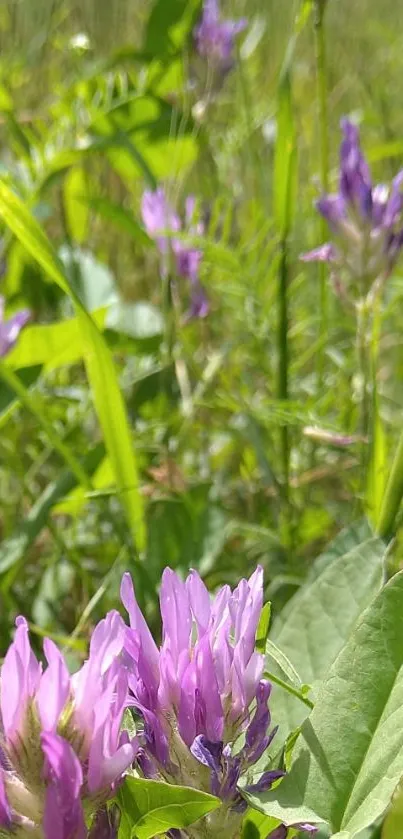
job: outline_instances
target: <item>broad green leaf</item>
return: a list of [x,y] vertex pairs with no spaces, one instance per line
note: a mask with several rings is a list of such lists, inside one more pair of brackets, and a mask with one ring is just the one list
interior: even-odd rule
[[[287,658],[303,682],[312,686],[315,693],[319,683],[327,675],[329,668],[353,631],[361,614],[371,602],[381,587],[383,578],[383,562],[386,552],[384,542],[373,537],[332,562],[311,582],[307,583],[286,607],[286,618],[274,622],[271,635],[276,645]],[[280,725],[282,738],[301,724],[308,712],[302,703],[275,686],[273,690],[272,705],[273,718]]]
[[355,836],[383,815],[403,774],[403,571],[393,577],[366,610],[351,636],[330,669],[320,689],[314,710],[302,726],[301,735],[295,747],[294,760],[291,771],[277,789],[251,799],[262,811],[289,824],[313,820],[327,822],[339,838],[348,839]]
[[135,303],[126,303],[120,300],[116,300],[109,308],[106,319],[106,326],[119,332],[123,333],[140,340],[152,338],[163,333],[164,323],[160,310],[152,304],[146,301],[139,301]]
[[73,301],[79,321],[84,343],[86,368],[106,446],[114,469],[116,483],[121,495],[121,500],[126,512],[128,523],[135,543],[139,552],[144,550],[146,537],[143,510],[143,503],[139,488],[138,474],[131,433],[113,359],[102,335],[67,278],[60,262],[44,232],[18,197],[3,183],[0,187],[0,215],[4,222],[21,242],[30,254]]
[[313,580],[331,563],[336,559],[348,553],[352,550],[373,537],[375,535],[369,523],[367,518],[362,518],[340,531],[326,548],[316,559],[312,565],[308,577],[309,580]]
[[[125,824],[124,831],[125,838],[150,839],[158,834],[162,834],[171,828],[183,829],[219,807],[221,803],[217,798],[206,793],[191,788],[171,785],[156,781],[128,777],[118,793],[117,799],[123,815]],[[127,822],[130,826],[130,832],[127,834]]]
[[92,312],[108,305],[117,298],[117,288],[112,273],[107,266],[99,262],[90,251],[79,248],[71,248],[64,246],[59,250],[59,255],[69,279],[70,285],[77,295],[88,312]]
[[[5,364],[14,369],[42,365],[48,370],[79,361],[84,356],[84,346],[78,317],[50,324],[27,326],[22,332],[16,345],[7,355],[5,359]],[[104,312],[98,312],[94,318],[101,328],[105,317]]]

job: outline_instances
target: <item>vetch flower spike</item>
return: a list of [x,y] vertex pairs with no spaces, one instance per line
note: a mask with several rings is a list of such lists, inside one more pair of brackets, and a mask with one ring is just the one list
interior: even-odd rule
[[219,9],[218,0],[205,0],[201,19],[194,31],[196,48],[200,56],[204,58],[217,70],[223,75],[230,71],[234,62],[233,56],[236,36],[242,32],[247,26],[247,19],[242,19],[235,21],[221,19]]
[[[17,618],[15,638],[6,655],[1,669],[0,684],[1,733],[0,738],[0,829],[2,834],[25,835],[26,831],[36,839],[84,839],[87,835],[86,820],[97,812],[114,793],[114,789],[133,759],[138,746],[120,728],[124,710],[128,702],[128,676],[123,653],[125,626],[118,612],[111,612],[97,626],[92,636],[89,657],[80,670],[71,677],[62,655],[52,641],[45,639],[44,650],[47,666],[44,671],[30,648],[28,626],[24,618]],[[110,836],[117,832],[111,828]]]
[[[207,817],[209,831],[231,837],[237,835],[246,805],[239,784],[242,775],[248,789],[248,772],[269,746],[276,730],[270,731],[271,720],[269,708],[271,685],[263,679],[264,657],[255,651],[255,637],[263,602],[263,571],[259,566],[249,580],[242,580],[233,592],[227,585],[221,588],[212,601],[199,575],[193,570],[184,582],[168,567],[162,577],[160,600],[163,628],[162,647],[158,649],[138,608],[130,575],[124,574],[120,595],[131,619],[125,642],[130,672],[129,683],[136,709],[143,719],[143,733],[139,737],[140,747],[136,757],[138,768],[145,777],[164,779],[168,782],[190,786],[216,795],[222,799],[222,807]],[[259,789],[268,789],[285,773],[275,770],[264,772],[259,781]],[[196,827],[187,835],[198,836]]]
[[190,235],[202,236],[205,226],[199,221],[195,222],[195,200],[193,196],[188,197],[185,204],[185,213],[183,222],[168,202],[165,192],[161,186],[155,191],[146,190],[143,195],[141,207],[142,218],[147,232],[151,238],[155,239],[161,256],[161,269],[163,276],[168,275],[170,268],[170,254],[173,260],[176,275],[187,280],[190,285],[190,306],[188,314],[188,318],[204,317],[208,314],[209,308],[207,297],[199,278],[201,264],[203,256],[201,249],[186,245],[183,240],[178,238],[175,233],[186,232]]
[[328,223],[332,236],[332,242],[324,244],[301,257],[305,261],[326,261],[332,265],[335,275],[345,275],[351,288],[363,299],[375,284],[383,283],[394,268],[403,246],[403,170],[398,173],[391,185],[373,185],[368,164],[362,152],[358,127],[345,118],[341,123],[343,137],[340,148],[339,193],[321,196],[316,205],[318,210]]

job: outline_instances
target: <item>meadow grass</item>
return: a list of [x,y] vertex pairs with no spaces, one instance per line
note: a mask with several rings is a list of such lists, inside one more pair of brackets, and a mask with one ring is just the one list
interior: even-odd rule
[[[363,143],[378,181],[389,180],[400,167],[403,153],[403,117],[400,106],[403,9],[395,2],[328,0],[323,31],[327,59],[322,89],[325,121],[319,117],[317,86],[317,45],[308,3],[268,0],[222,4],[228,16],[249,18],[249,30],[240,40],[236,67],[198,117],[186,75],[199,72],[187,45],[184,62],[145,61],[140,55],[152,3],[146,2],[22,0],[4,3],[0,11],[1,161],[3,172],[44,226],[56,250],[64,246],[72,256],[70,268],[97,310],[106,302],[99,289],[111,281],[131,319],[134,306],[146,302],[148,309],[136,309],[139,326],[105,331],[117,364],[139,470],[148,536],[146,562],[139,554],[123,511],[125,487],[116,488],[110,455],[106,456],[75,333],[63,339],[63,320],[73,315],[71,304],[6,231],[4,241],[7,263],[3,286],[11,309],[27,301],[37,325],[59,323],[57,333],[25,338],[9,357],[12,370],[42,367],[29,401],[9,405],[12,382],[3,375],[0,453],[1,531],[0,565],[1,631],[7,638],[13,617],[22,607],[39,633],[46,629],[80,644],[81,633],[106,607],[115,605],[122,567],[134,570],[151,622],[155,619],[155,595],[162,567],[169,564],[183,572],[196,565],[211,587],[238,578],[259,561],[266,567],[267,592],[280,607],[303,581],[313,558],[339,529],[367,513],[375,524],[399,436],[403,408],[401,334],[402,275],[399,266],[389,279],[382,303],[377,366],[379,442],[375,475],[371,491],[364,471],[370,445],[360,440],[341,449],[324,435],[313,440],[303,429],[313,426],[331,435],[360,435],[362,372],[357,367],[355,315],[333,292],[328,270],[301,264],[298,255],[323,241],[324,230],[312,206],[323,184],[336,188],[340,117],[351,114],[361,122]],[[195,194],[206,221],[202,276],[212,310],[206,320],[183,323],[183,312],[165,310],[155,249],[146,245],[138,229],[141,193],[152,177],[166,184],[170,197],[181,206],[187,193]],[[142,165],[124,145],[137,114],[129,98],[149,88],[172,109],[155,132],[136,134]],[[283,151],[291,141],[295,150],[295,200],[285,227],[275,209],[281,189],[287,190]],[[100,143],[118,103],[119,149],[68,157],[84,147],[89,126]],[[279,141],[279,110],[284,95],[290,116]],[[79,34],[89,37],[83,49],[71,40]],[[162,316],[166,317],[163,339],[155,320]],[[392,566],[401,560],[398,538]],[[88,481],[80,481],[76,466],[85,470]],[[280,85],[287,74],[286,94]]]

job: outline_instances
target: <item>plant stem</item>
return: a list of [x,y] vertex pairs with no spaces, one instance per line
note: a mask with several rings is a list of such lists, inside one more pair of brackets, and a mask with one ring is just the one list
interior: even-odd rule
[[[284,238],[280,244],[280,259],[278,280],[279,284],[278,288],[279,296],[278,347],[279,368],[278,369],[278,398],[284,401],[288,399],[288,367],[289,361],[288,338],[288,303],[287,299],[288,289],[288,255],[287,240]],[[288,506],[289,500],[289,462],[290,456],[288,428],[286,424],[280,427],[281,441],[282,470],[283,488],[283,497],[284,501]]]
[[396,521],[403,496],[403,433],[402,431],[398,444],[388,482],[386,488],[377,526],[377,531],[379,536],[384,539],[389,539],[393,537],[396,529]]
[[[329,191],[329,151],[328,128],[327,77],[326,42],[324,22],[325,14],[325,0],[314,0],[314,27],[317,94],[320,144],[319,154],[320,158],[320,169],[321,189],[324,194]],[[320,297],[320,344],[321,348],[318,354],[318,371],[319,389],[323,383],[324,365],[324,352],[328,329],[328,288],[326,264],[321,262],[318,264]],[[321,215],[320,220],[320,242],[325,241],[327,229],[325,220]]]
[[312,710],[314,708],[314,704],[308,697],[304,696],[302,692],[298,691],[298,689],[293,687],[276,675],[269,671],[265,671],[265,675],[268,679],[282,688],[292,695],[299,699],[303,703]]
[[361,378],[360,385],[360,407],[359,432],[363,438],[368,438],[370,431],[370,408],[369,397],[370,359],[371,347],[368,340],[369,313],[365,300],[360,300],[357,306],[357,360],[358,370]]

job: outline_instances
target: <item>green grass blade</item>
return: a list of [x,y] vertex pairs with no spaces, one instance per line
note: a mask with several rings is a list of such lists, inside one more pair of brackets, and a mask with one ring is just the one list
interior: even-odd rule
[[101,333],[70,285],[63,268],[46,235],[24,204],[4,183],[0,183],[0,217],[31,255],[72,300],[76,309],[84,344],[84,359],[98,417],[114,471],[116,483],[120,493],[133,539],[139,553],[144,551],[146,538],[142,499],[139,489],[139,480],[131,433],[113,359]]

